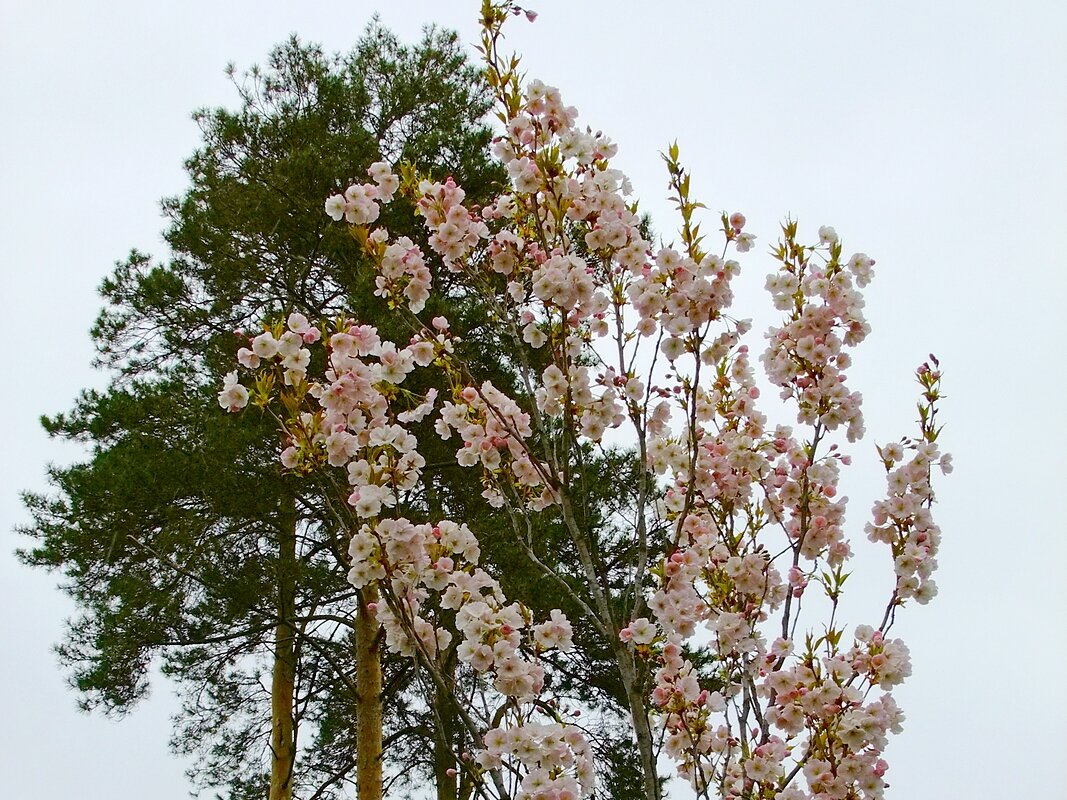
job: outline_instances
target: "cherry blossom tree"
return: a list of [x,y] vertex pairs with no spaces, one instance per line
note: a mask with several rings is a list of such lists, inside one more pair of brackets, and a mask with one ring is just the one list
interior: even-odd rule
[[[628,710],[647,800],[664,796],[662,765],[669,761],[700,797],[788,800],[881,798],[886,785],[883,750],[904,719],[891,693],[912,671],[906,644],[890,635],[898,608],[930,601],[941,533],[932,518],[931,471],[952,469],[938,445],[939,364],[932,356],[915,374],[921,387],[918,433],[876,448],[887,486],[864,530],[870,540],[888,546],[891,589],[882,618],[848,626],[838,615],[852,553],[838,481],[864,431],[861,395],[846,378],[853,352],[870,330],[862,308],[875,261],[861,252],[847,257],[837,231],[825,225],[810,244],[792,219],[783,224],[766,288],[780,317],[754,353],[749,323],[731,309],[740,260],[756,241],[741,213],[723,214],[717,245],[703,232],[676,144],[664,156],[680,221],[678,245],[653,246],[624,176],[610,165],[617,148],[604,134],[581,127],[556,88],[519,79],[518,58],[501,54],[502,27],[510,16],[535,17],[512,3],[485,1],[481,48],[501,127],[492,149],[512,179],[507,191],[478,208],[455,182],[423,179],[412,165],[373,164],[368,180],[326,200],[325,212],[348,227],[377,268],[376,292],[412,326],[409,342],[384,341],[370,321],[342,317],[313,323],[297,312],[250,338],[218,399],[231,412],[252,404],[275,415],[288,443],[281,462],[296,473],[343,473],[347,503],[360,522],[348,539],[349,578],[390,650],[409,656],[437,691],[456,690],[439,657],[451,643],[477,692],[457,704],[475,747],[458,761],[483,797],[567,800],[592,794],[599,767],[579,707],[556,691],[580,622],[607,643]],[[481,473],[484,494],[532,568],[543,572],[581,615],[574,623],[557,609],[540,619],[506,596],[499,577],[479,566],[479,539],[463,519],[413,519],[398,512],[426,466],[413,425],[433,418],[436,437],[456,443],[456,463]],[[522,391],[510,394],[475,374],[456,353],[462,336],[444,316],[425,320],[424,309],[442,274],[453,292],[474,294],[487,304],[510,347],[498,356],[520,374]],[[587,463],[598,454],[627,454],[637,467],[618,492],[631,500],[593,522],[588,510]],[[381,207],[399,194],[412,198],[429,234],[429,252],[377,224]],[[545,518],[565,526],[573,561],[548,564],[539,557],[531,534]],[[417,369],[444,375],[450,394],[412,392],[404,384]],[[779,396],[772,404],[761,396],[756,361]]]

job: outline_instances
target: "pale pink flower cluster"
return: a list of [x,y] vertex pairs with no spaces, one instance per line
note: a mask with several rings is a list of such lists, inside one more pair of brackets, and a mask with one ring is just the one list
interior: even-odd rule
[[[590,441],[599,442],[608,428],[617,428],[624,422],[626,407],[624,403],[627,397],[644,398],[643,384],[637,378],[629,379],[619,378],[610,366],[596,376],[597,386],[590,385],[590,369],[579,365],[569,365],[566,374],[555,364],[550,364],[542,374],[540,387],[535,390],[535,401],[540,412],[548,417],[562,417],[568,409],[574,412],[580,424],[579,433]],[[620,396],[619,388],[624,388],[624,396]]]
[[678,763],[679,772],[694,779],[694,783],[699,785],[698,772],[701,768],[700,759],[725,752],[732,737],[724,724],[715,724],[726,709],[726,701],[721,693],[703,688],[691,661],[684,657],[680,638],[672,636],[660,652],[660,666],[656,673],[652,701],[661,714],[667,735],[665,743],[666,752]]
[[899,639],[886,639],[880,630],[875,630],[867,625],[858,625],[855,631],[856,646],[846,655],[855,674],[864,676],[869,684],[888,690],[903,682],[911,673],[910,655],[907,646]]
[[[840,566],[851,554],[851,548],[846,539],[843,528],[846,506],[845,498],[837,499],[837,487],[840,475],[840,464],[849,459],[835,452],[811,463],[804,447],[787,433],[788,429],[781,429],[775,443],[776,448],[784,451],[765,481],[765,507],[773,517],[781,522],[803,558],[814,560],[824,557],[830,566]],[[794,592],[799,598],[804,585],[794,585]],[[790,578],[794,584],[807,584]]]
[[427,226],[434,231],[428,241],[432,249],[441,257],[444,264],[451,269],[458,270],[456,262],[465,257],[480,240],[488,238],[489,230],[485,223],[462,204],[466,193],[449,177],[444,184],[424,180],[418,185],[421,197],[416,206],[418,213],[425,218]]
[[[413,314],[423,309],[428,298],[431,281],[431,273],[424,260],[421,250],[408,237],[402,237],[385,248],[381,258],[379,274],[376,279],[376,295],[389,298],[401,292]],[[378,229],[373,235],[374,241],[381,242],[388,237],[384,229]]]
[[946,474],[951,472],[951,456],[941,453],[936,442],[906,440],[902,443],[892,443],[879,448],[887,475],[887,497],[875,503],[872,511],[873,521],[865,526],[870,541],[882,542],[891,546],[896,577],[895,595],[902,600],[913,598],[920,604],[928,603],[937,593],[937,587],[931,576],[937,566],[937,556],[941,538],[940,528],[933,522],[930,506],[932,502],[931,471],[935,464]]
[[747,221],[745,216],[739,212],[735,212],[727,216],[723,214],[723,231],[728,242],[733,242],[737,252],[742,253],[748,252],[754,244],[757,237],[753,234],[743,230]]
[[453,432],[458,433],[464,444],[456,453],[457,464],[466,467],[481,466],[485,474],[486,487],[484,495],[495,507],[504,505],[503,487],[508,486],[526,495],[533,506],[543,508],[553,504],[556,498],[544,483],[541,465],[531,456],[525,440],[532,434],[529,415],[518,404],[487,381],[479,389],[469,386],[460,390],[457,403],[445,402],[434,428],[443,440],[449,440]]
[[722,311],[730,305],[733,299],[730,282],[741,271],[738,262],[709,254],[698,263],[690,257],[684,257],[673,249],[663,248],[657,254],[653,265],[644,264],[627,290],[632,305],[641,318],[636,330],[643,335],[650,336],[660,329],[669,334],[661,347],[669,360],[674,361],[687,349],[685,337],[721,315]]
[[[798,422],[808,425],[818,424],[830,431],[845,426],[849,442],[861,438],[864,431],[860,394],[847,388],[845,371],[852,361],[845,349],[863,341],[870,329],[862,312],[864,300],[854,284],[853,271],[860,286],[866,285],[871,275],[869,267],[874,262],[861,254],[852,257],[848,269],[841,268],[835,253],[825,265],[812,264],[810,259],[822,251],[811,247],[806,256],[783,257],[780,271],[767,277],[766,287],[773,297],[776,308],[791,312],[788,321],[781,326],[772,327],[766,335],[770,343],[762,358],[770,380],[781,388],[783,399],[794,398],[798,404]],[[823,244],[839,247],[836,231],[825,226],[819,231]]]
[[591,748],[586,738],[572,725],[527,723],[507,728],[494,728],[485,735],[485,748],[476,755],[479,763],[485,769],[521,765],[524,776],[514,800],[576,800],[591,793],[594,783],[594,763]]
[[[529,612],[517,603],[507,604],[499,584],[477,565],[480,552],[475,535],[465,526],[450,521],[417,525],[404,518],[387,518],[364,526],[353,536],[348,549],[352,564],[348,580],[358,589],[373,581],[387,581],[402,611],[382,606],[376,610],[390,649],[413,658],[420,644],[424,653],[434,656],[452,641],[452,634],[444,628],[437,608],[455,612],[455,630],[462,635],[457,652],[459,659],[479,673],[492,672],[494,688],[504,695],[526,701],[534,700],[544,689],[544,668],[524,655],[523,632],[527,631],[527,649],[539,652],[551,649],[566,651],[573,647],[570,623],[559,610],[553,610],[550,620],[538,626],[529,625]],[[434,607],[423,604],[431,591],[440,599]]]
[[395,192],[399,186],[399,180],[392,172],[388,164],[384,162],[376,162],[367,170],[374,183],[353,184],[344,193],[331,196],[325,201],[325,212],[336,221],[345,220],[351,224],[368,224],[377,220],[380,214],[380,203],[391,201]]
[[[786,742],[807,729],[817,744],[815,755],[804,763],[804,772],[812,798],[882,798],[885,786],[883,776],[886,766],[880,755],[887,743],[887,734],[900,732],[903,717],[888,694],[866,704],[866,685],[856,686],[856,678],[866,674],[867,668],[854,652],[811,660],[769,673],[759,687],[759,693],[771,701],[766,716],[769,723],[785,734]],[[906,650],[897,642],[884,659],[887,679],[882,688],[889,688],[910,672]],[[780,756],[774,773],[779,776],[786,762]],[[751,775],[756,781],[766,779]],[[798,798],[810,795],[796,794]]]
[[294,312],[288,317],[286,329],[280,334],[276,331],[265,331],[251,339],[250,346],[241,348],[238,352],[238,362],[246,368],[257,369],[262,361],[279,362],[283,368],[286,385],[303,382],[310,360],[310,351],[306,350],[304,345],[312,344],[320,338],[319,329],[312,327],[304,315]]
[[238,411],[246,406],[249,400],[249,394],[246,388],[239,383],[238,372],[232,371],[225,376],[223,388],[218,395],[219,405],[224,409],[231,412]]
[[[600,254],[594,262],[562,250],[547,252],[504,228],[488,235],[460,204],[463,196],[448,184],[424,187],[423,208],[435,250],[455,270],[505,277],[504,305],[511,304],[519,337],[534,349],[552,342],[554,357],[538,378],[533,401],[542,417],[578,420],[575,433],[594,443],[629,416],[645,439],[648,468],[669,478],[661,497],[662,513],[675,524],[674,547],[658,568],[661,582],[647,601],[654,617],[636,616],[618,634],[641,656],[659,660],[650,700],[664,729],[667,751],[699,791],[716,784],[722,797],[741,797],[754,786],[776,798],[879,798],[883,790],[885,735],[899,730],[902,717],[888,696],[867,704],[856,681],[891,689],[911,671],[903,644],[874,633],[863,650],[843,654],[827,642],[828,656],[794,652],[790,641],[780,637],[768,646],[763,627],[771,615],[801,597],[813,578],[833,591],[820,569],[839,569],[852,552],[844,533],[844,500],[836,498],[840,467],[850,461],[835,449],[818,457],[786,427],[767,429],[747,348],[739,342],[747,323],[709,337],[710,326],[729,306],[738,263],[707,254],[696,260],[665,247],[654,257],[612,200],[597,199],[577,221],[587,224],[586,246]],[[773,332],[763,360],[771,377],[799,405],[798,421],[827,432],[845,426],[849,440],[862,435],[859,394],[844,388],[845,348],[861,341],[867,329],[850,273],[829,267],[824,271],[786,270],[768,286],[791,320]],[[487,496],[496,506],[514,503],[534,512],[559,502],[549,466],[531,452],[532,416],[489,383],[459,390],[435,423],[440,436],[460,435],[459,464],[483,469]],[[524,699],[541,691],[541,668],[511,653],[526,622],[474,573],[488,600],[468,599],[456,621],[464,636],[460,658],[477,670],[494,670],[497,690]],[[654,384],[602,362],[594,368],[578,357],[597,339],[626,326],[621,309],[606,298],[623,294],[637,313],[637,340],[661,331],[659,350],[680,379],[680,360],[689,355],[695,368],[691,387]],[[897,572],[918,571],[929,554],[930,527],[922,503],[923,475],[900,485],[904,500],[887,500],[884,518],[876,508],[876,529],[901,540]],[[566,214],[582,201],[570,182],[547,186],[514,151],[515,193],[489,207],[485,219],[506,224],[519,209],[535,214],[524,194],[570,200]],[[525,769],[522,787],[532,797],[570,796],[531,739],[515,728],[499,732]],[[710,632],[724,690],[708,688],[681,647],[701,626]],[[784,579],[762,533],[770,522],[783,526],[794,561]],[[439,646],[440,631],[418,615],[418,595],[411,606],[425,649]],[[536,142],[543,132],[535,118],[508,128],[523,142]],[[724,540],[727,508],[741,512],[746,534]],[[764,722],[748,733],[739,726],[760,697]],[[488,741],[478,759],[495,766],[506,749]],[[811,794],[781,782],[799,768]],[[673,408],[685,413],[686,427],[680,435],[669,424]],[[388,634],[400,648],[406,634],[385,616]],[[896,597],[920,596],[903,576]],[[697,380],[702,365],[720,376],[705,386]],[[604,166],[599,159],[584,178]],[[552,216],[540,220],[552,231]]]

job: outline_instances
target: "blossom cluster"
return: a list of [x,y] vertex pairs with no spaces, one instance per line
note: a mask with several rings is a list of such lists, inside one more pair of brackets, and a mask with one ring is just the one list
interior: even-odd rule
[[480,765],[487,769],[501,766],[506,762],[522,765],[524,774],[517,796],[537,800],[575,800],[590,793],[594,784],[594,765],[592,751],[588,741],[576,728],[555,723],[549,724],[528,723],[505,728],[494,728],[485,735],[485,748],[477,754]]
[[443,440],[449,440],[455,431],[464,442],[456,454],[457,463],[465,468],[479,466],[484,470],[487,487],[483,494],[494,507],[501,507],[504,503],[504,496],[499,489],[502,479],[516,490],[529,494],[534,507],[543,508],[552,504],[555,499],[551,491],[543,485],[542,473],[531,459],[525,440],[532,434],[529,415],[511,398],[486,381],[478,388],[467,386],[459,392],[455,403],[446,401],[434,428]]
[[941,453],[934,441],[906,442],[912,456],[906,459],[905,445],[893,442],[879,449],[887,472],[887,497],[875,504],[872,511],[873,521],[866,525],[869,540],[890,545],[894,556],[894,569],[897,580],[895,590],[897,596],[902,599],[913,598],[923,605],[937,594],[937,587],[931,576],[937,565],[936,559],[941,539],[940,529],[933,521],[930,506],[933,497],[930,479],[932,466],[936,463],[943,472],[951,471],[951,456]]
[[[859,289],[870,281],[873,260],[861,253],[854,254],[845,266],[840,263],[841,246],[835,230],[825,225],[820,230],[820,246],[806,248],[796,245],[796,223],[786,223],[786,241],[778,247],[776,254],[782,265],[780,270],[767,278],[766,285],[777,309],[790,312],[784,325],[772,327],[766,335],[770,343],[762,357],[770,380],[782,390],[782,398],[797,401],[799,423],[809,425],[818,424],[830,432],[844,425],[849,442],[858,440],[864,433],[860,394],[847,388],[845,371],[852,362],[847,349],[865,340],[870,328],[863,314],[864,300]],[[812,260],[828,248],[830,256],[825,264]]]
[[399,186],[399,179],[393,174],[390,166],[385,162],[376,162],[367,170],[373,182],[351,185],[344,193],[331,196],[325,201],[325,212],[336,221],[345,220],[351,224],[361,225],[372,223],[377,220],[380,214],[380,204],[390,202]]

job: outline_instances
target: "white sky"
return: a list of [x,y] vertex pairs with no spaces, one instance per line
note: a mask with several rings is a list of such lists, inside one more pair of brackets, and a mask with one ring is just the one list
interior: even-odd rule
[[[605,131],[621,145],[618,159],[664,235],[672,230],[658,151],[677,138],[696,193],[712,209],[743,210],[761,245],[743,262],[744,297],[758,298],[779,220],[791,213],[812,236],[820,224],[834,224],[848,251],[863,250],[878,260],[866,310],[875,332],[857,355],[851,382],[865,393],[869,437],[883,442],[908,430],[914,417],[911,370],[932,350],[945,367],[944,440],[958,467],[939,487],[943,547],[939,597],[929,607],[906,610],[894,631],[911,646],[915,675],[896,693],[908,720],[888,751],[892,799],[1051,797],[1063,791],[1062,747],[1067,691],[1055,673],[1067,659],[1067,526],[1060,510],[1067,434],[1063,415],[1067,216],[1067,6],[1059,2],[935,2],[565,3],[542,0],[534,26],[517,20],[509,29],[530,76],[559,87],[585,123]],[[92,353],[87,331],[100,306],[94,287],[132,247],[162,255],[158,199],[184,190],[182,162],[199,143],[190,112],[196,107],[237,103],[223,66],[249,67],[292,31],[331,50],[348,50],[375,9],[386,25],[411,42],[423,23],[438,21],[475,41],[477,2],[302,3],[282,2],[0,2],[0,108],[0,284],[14,360],[6,362],[0,399],[9,455],[0,465],[0,641],[0,678],[9,711],[0,732],[0,768],[7,796],[31,800],[77,796],[83,800],[178,800],[188,793],[181,765],[166,749],[173,702],[165,685],[122,723],[80,714],[50,651],[71,608],[48,577],[15,564],[13,525],[26,521],[17,492],[44,488],[45,465],[77,459],[78,449],[47,441],[37,415],[67,410],[80,388],[104,383],[89,367]],[[856,482],[851,520],[857,540],[875,484]]]

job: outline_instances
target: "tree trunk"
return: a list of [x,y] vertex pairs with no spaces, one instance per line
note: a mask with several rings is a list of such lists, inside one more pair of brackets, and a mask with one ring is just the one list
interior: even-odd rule
[[364,588],[356,625],[356,686],[358,694],[356,700],[356,764],[357,794],[358,800],[380,800],[383,796],[382,763],[382,748],[383,724],[381,698],[382,688],[382,674],[378,641],[379,625],[374,616],[367,611],[366,605],[378,601],[377,589],[372,585]]
[[642,767],[644,791],[646,800],[660,800],[660,783],[658,777],[653,736],[644,697],[637,684],[637,668],[631,652],[625,647],[616,642],[614,648],[617,662],[626,694],[637,742]]
[[[436,800],[459,800],[455,743],[455,733],[458,723],[451,694],[442,692],[435,687],[433,700],[436,717],[434,728],[433,755],[433,765],[436,788]],[[454,651],[450,651],[442,666],[442,673],[446,681],[453,682],[455,673],[455,664]]]
[[271,770],[269,800],[291,800],[296,753],[296,729],[294,715],[294,703],[296,664],[294,627],[296,583],[296,515],[294,502],[286,497],[280,514],[278,536],[279,547],[277,567],[277,613],[271,695]]

